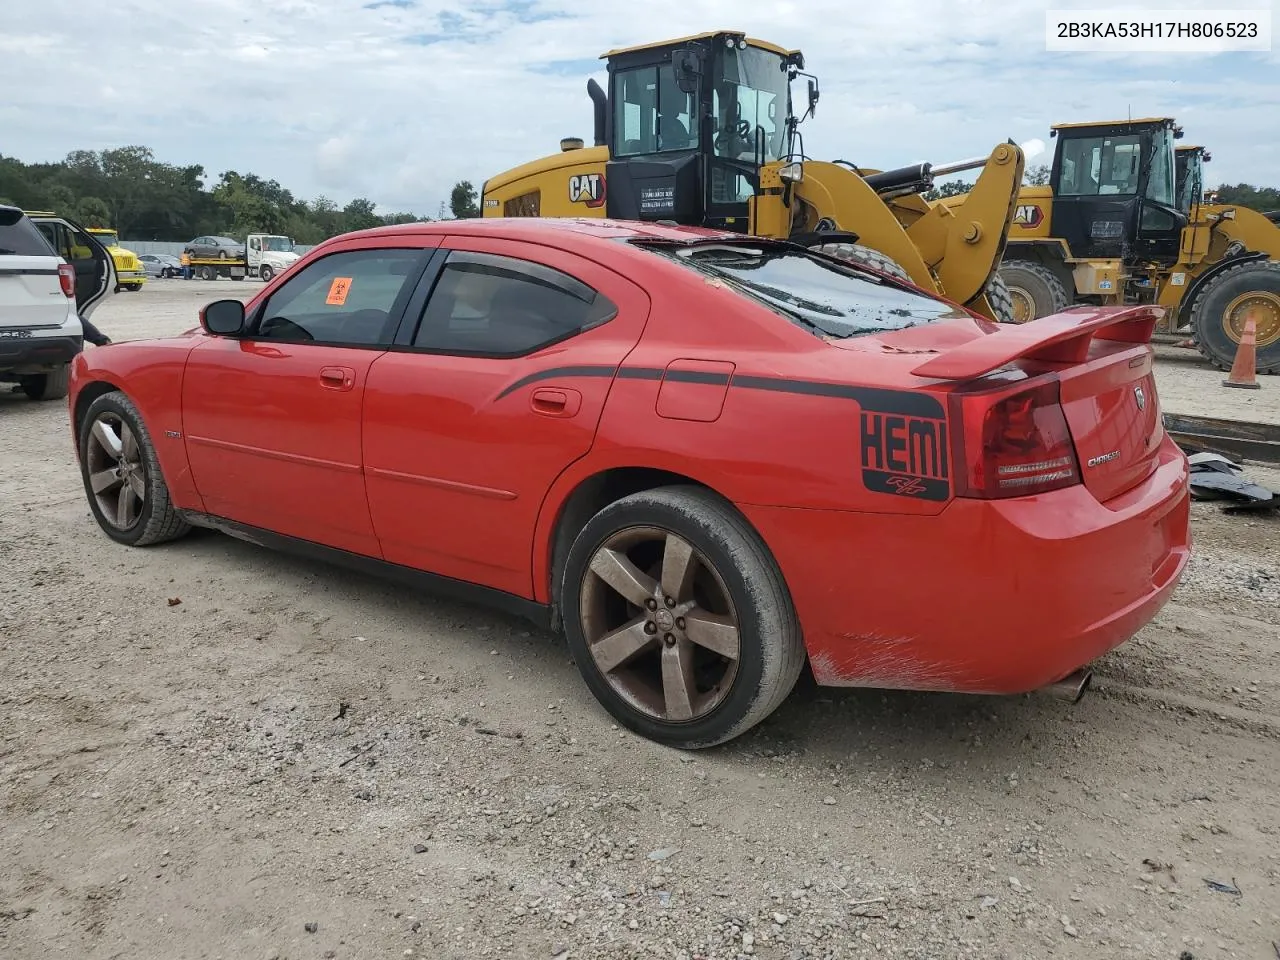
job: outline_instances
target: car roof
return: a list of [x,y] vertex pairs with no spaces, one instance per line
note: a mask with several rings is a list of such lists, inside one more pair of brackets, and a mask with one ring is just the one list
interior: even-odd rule
[[535,242],[571,234],[585,239],[682,241],[689,242],[707,239],[742,238],[742,234],[730,231],[646,222],[597,218],[522,217],[487,217],[434,221],[382,226],[354,232],[343,236],[416,235],[486,236]]

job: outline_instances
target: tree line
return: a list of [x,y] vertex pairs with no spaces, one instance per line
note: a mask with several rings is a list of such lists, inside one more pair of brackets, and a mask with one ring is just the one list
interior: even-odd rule
[[[29,163],[0,154],[0,201],[29,210],[52,210],[89,226],[114,228],[123,239],[184,242],[200,235],[224,235],[239,239],[254,231],[291,236],[298,244],[314,244],[340,233],[383,225],[424,221],[434,218],[405,212],[380,215],[371,199],[356,197],[342,206],[324,195],[311,200],[300,199],[277,181],[233,170],[222,172],[212,184],[203,165],[180,166],[159,161],[148,146],[128,146],[100,151],[76,150],[57,163]],[[450,211],[455,218],[479,216],[476,191],[470,181],[460,181],[452,189]]]
[[[252,232],[283,234],[302,244],[314,244],[341,233],[383,225],[433,220],[409,212],[379,214],[371,200],[359,196],[341,206],[324,195],[308,201],[295,196],[278,181],[232,170],[220,173],[211,187],[203,165],[180,166],[157,161],[151,149],[144,146],[128,146],[100,151],[76,150],[59,162],[30,164],[0,154],[0,201],[31,210],[53,210],[88,225],[114,228],[123,239],[184,242],[200,235],[224,235],[239,239]],[[1218,188],[1219,202],[1266,211],[1280,209],[1280,189],[1242,183]],[[462,180],[452,187],[449,204],[450,215],[458,219],[480,216],[477,192],[471,181]],[[924,194],[929,200],[966,192],[974,186],[970,181],[948,181]],[[1023,181],[1029,185],[1047,185],[1051,168],[1041,165],[1027,170]]]

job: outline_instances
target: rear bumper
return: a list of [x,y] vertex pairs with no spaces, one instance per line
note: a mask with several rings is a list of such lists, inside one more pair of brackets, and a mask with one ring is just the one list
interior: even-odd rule
[[27,372],[37,372],[41,368],[70,362],[83,348],[83,337],[59,335],[50,337],[34,337],[19,339],[0,338],[0,371],[20,373]]
[[1081,485],[1038,497],[991,502],[958,499],[934,517],[743,507],[771,547],[783,571],[798,612],[815,678],[820,684],[1000,694],[1026,692],[1054,682],[1128,640],[1157,614],[1178,584],[1190,555],[1188,468],[1183,453],[1166,436],[1155,472],[1136,488],[1103,505]]

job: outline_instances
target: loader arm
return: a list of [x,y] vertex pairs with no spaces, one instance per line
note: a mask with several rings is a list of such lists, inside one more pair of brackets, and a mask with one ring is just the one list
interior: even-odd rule
[[[831,162],[807,160],[803,166],[803,179],[794,185],[792,199],[807,209],[808,216],[793,224],[788,232],[798,233],[816,230],[819,218],[831,221],[836,229],[857,234],[859,243],[880,252],[898,263],[916,285],[927,291],[948,295],[902,225],[890,209],[865,180],[848,168]],[[762,233],[769,230],[762,226]]]
[[966,195],[963,203],[955,205],[932,204],[928,212],[914,220],[906,230],[910,239],[937,276],[942,290],[950,300],[975,307],[1001,262],[1016,209],[1025,166],[1025,153],[1015,144],[1001,143],[992,151],[973,188]]
[[[1268,215],[1252,209],[1236,205],[1206,205],[1199,207],[1201,216],[1218,217],[1213,227],[1214,231],[1226,238],[1228,242],[1239,241],[1250,252],[1266,253],[1271,260],[1280,260],[1280,224],[1270,219]],[[1228,210],[1234,211],[1234,217],[1223,219],[1221,215]]]

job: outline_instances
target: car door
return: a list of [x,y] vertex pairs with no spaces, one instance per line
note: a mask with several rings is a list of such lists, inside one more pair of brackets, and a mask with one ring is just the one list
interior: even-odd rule
[[76,276],[76,295],[77,311],[80,317],[88,319],[100,304],[115,291],[117,278],[114,261],[105,245],[76,222],[64,217],[37,215],[30,218],[60,257],[73,266]]
[[532,538],[541,502],[558,474],[590,450],[614,371],[639,339],[648,315],[649,299],[639,286],[599,264],[550,247],[502,239],[449,237],[437,254],[412,303],[396,347],[371,368],[364,406],[365,476],[374,527],[386,560],[531,597]]
[[251,306],[243,333],[236,337],[211,337],[190,353],[182,386],[184,434],[193,479],[209,513],[247,525],[365,555],[381,555],[369,514],[362,473],[362,408],[369,369],[391,342],[408,300],[437,240],[422,236],[398,246],[394,237],[352,242],[314,259]]

